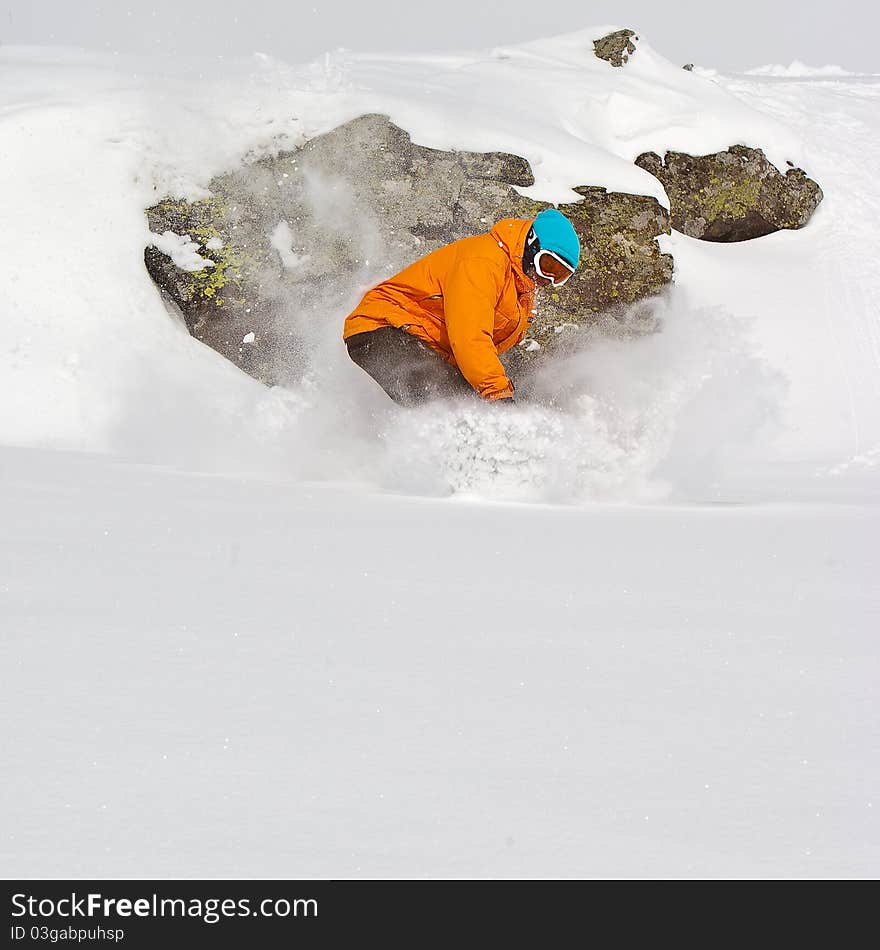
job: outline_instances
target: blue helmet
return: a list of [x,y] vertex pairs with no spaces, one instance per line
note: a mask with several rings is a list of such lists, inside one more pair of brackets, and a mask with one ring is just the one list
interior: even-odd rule
[[564,259],[574,268],[578,267],[580,256],[580,243],[577,233],[568,219],[559,211],[555,209],[546,209],[538,214],[532,223],[532,229],[537,237],[541,249],[551,251]]

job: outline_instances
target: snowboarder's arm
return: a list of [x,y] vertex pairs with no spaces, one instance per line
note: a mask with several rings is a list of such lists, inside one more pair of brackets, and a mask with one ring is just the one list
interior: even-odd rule
[[443,289],[445,322],[448,336],[455,360],[462,374],[476,391],[485,399],[491,400],[513,396],[513,387],[499,359],[493,339],[495,312],[502,288],[503,272],[497,263],[488,259],[471,258],[460,262],[452,269]]

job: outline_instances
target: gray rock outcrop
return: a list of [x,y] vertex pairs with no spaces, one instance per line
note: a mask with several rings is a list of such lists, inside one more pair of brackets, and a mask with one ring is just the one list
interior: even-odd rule
[[562,289],[545,288],[539,296],[539,315],[530,328],[529,337],[543,346],[553,343],[565,324],[584,325],[605,312],[618,310],[638,300],[650,297],[662,290],[673,278],[673,257],[660,251],[657,237],[670,232],[669,214],[653,197],[611,192],[597,186],[579,186],[573,190],[583,197],[581,201],[557,206],[572,222],[581,237],[582,252],[579,270]]
[[[531,218],[548,205],[523,197],[513,187],[533,184],[531,168],[523,157],[502,153],[445,152],[416,145],[384,116],[367,114],[306,143],[302,148],[245,166],[210,181],[211,196],[200,201],[165,199],[146,211],[158,245],[145,249],[147,271],[179,308],[192,335],[266,383],[287,382],[304,371],[320,327],[330,322],[341,338],[343,320],[363,290],[445,243],[486,230],[502,217]],[[539,310],[522,353],[527,355],[564,337],[561,328],[593,323],[602,312],[657,293],[672,279],[672,258],[660,252],[656,237],[669,231],[669,216],[654,198],[609,192],[598,186],[576,187],[583,200],[560,207],[579,231],[584,249],[581,268],[564,289],[539,295]],[[189,257],[175,256],[173,243],[191,237]]]
[[597,57],[606,61],[615,67],[622,67],[636,51],[635,42],[640,39],[633,30],[623,29],[611,33],[594,41],[594,52]]
[[822,189],[800,169],[792,167],[783,175],[766,157],[761,149],[735,145],[725,151],[707,155],[695,156],[680,152],[667,152],[663,159],[655,152],[642,153],[635,163],[661,180],[670,201],[672,228],[690,236],[708,241],[731,242],[747,240],[785,229],[799,229],[807,223],[823,197]]

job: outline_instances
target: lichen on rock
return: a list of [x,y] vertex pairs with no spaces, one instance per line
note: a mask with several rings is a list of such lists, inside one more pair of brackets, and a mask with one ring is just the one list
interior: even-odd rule
[[670,201],[672,228],[690,236],[708,241],[731,242],[752,239],[785,229],[798,229],[806,224],[823,197],[822,189],[799,168],[791,168],[784,175],[767,159],[762,150],[741,145],[735,145],[722,152],[699,156],[670,151],[662,158],[655,152],[642,153],[635,163],[657,177],[664,186]]
[[622,67],[636,51],[635,41],[640,40],[635,32],[629,29],[621,29],[594,41],[594,52],[597,57],[606,61],[615,67]]
[[580,267],[558,294],[542,301],[537,319],[530,328],[529,337],[544,346],[553,345],[559,327],[567,323],[581,325],[595,320],[597,315],[610,310],[617,310],[638,300],[655,295],[671,282],[673,275],[673,259],[670,254],[662,253],[656,238],[671,231],[668,212],[653,197],[610,192],[599,186],[579,186],[573,190],[583,197],[581,201],[559,205],[559,209],[570,219],[581,237],[582,253]]

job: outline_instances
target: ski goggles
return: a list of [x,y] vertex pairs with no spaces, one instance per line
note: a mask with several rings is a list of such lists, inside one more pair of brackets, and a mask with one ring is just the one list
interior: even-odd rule
[[554,252],[541,248],[534,256],[534,267],[537,274],[541,277],[550,281],[553,286],[561,286],[574,274],[575,268]]

